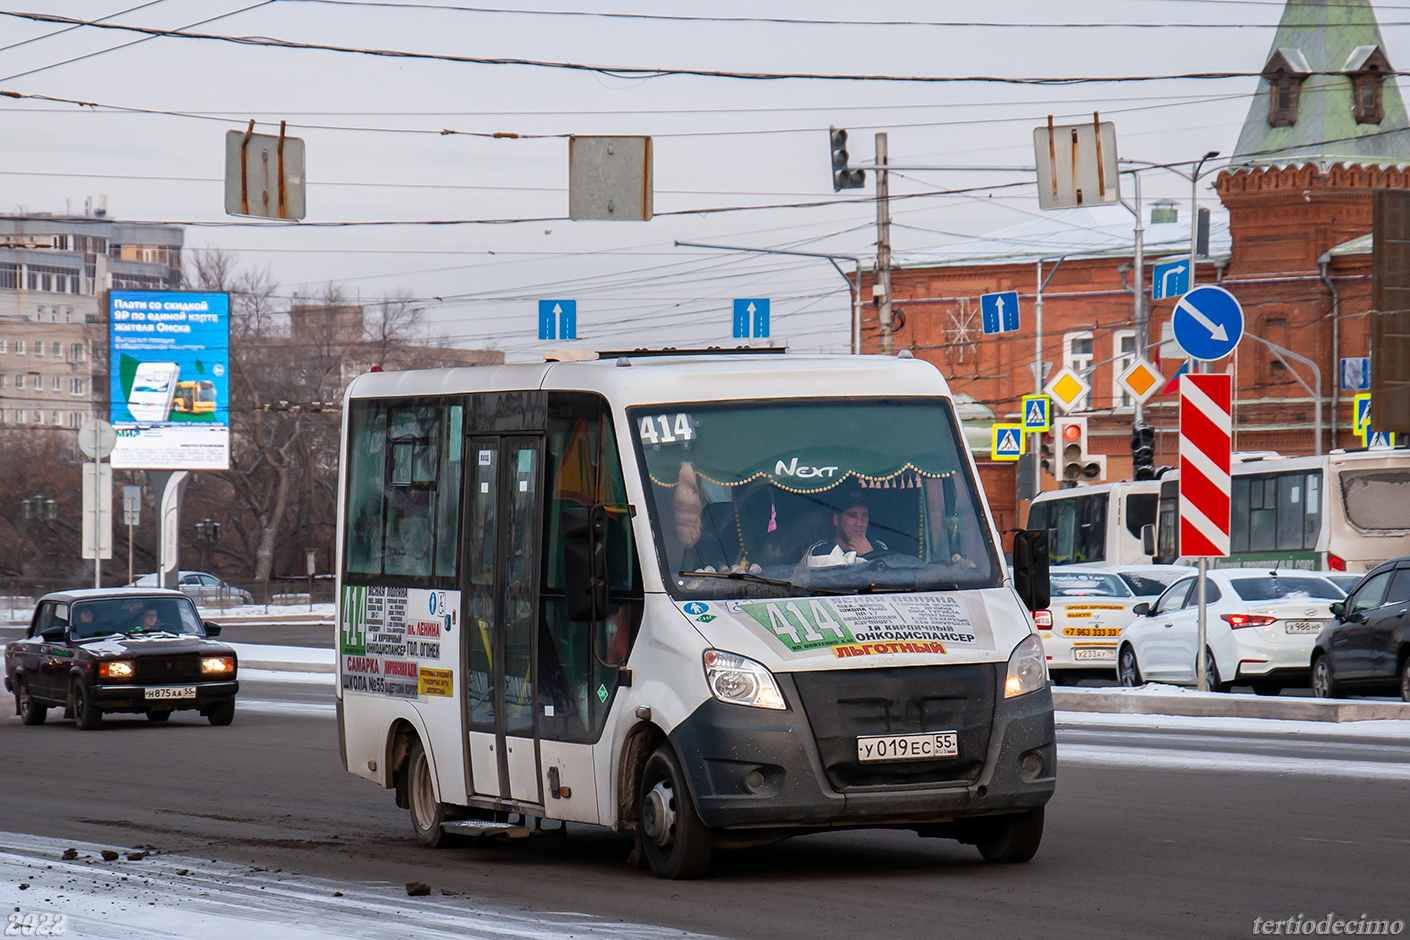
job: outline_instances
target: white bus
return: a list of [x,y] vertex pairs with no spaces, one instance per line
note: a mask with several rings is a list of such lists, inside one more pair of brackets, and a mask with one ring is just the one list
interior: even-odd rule
[[1049,531],[1048,550],[1052,565],[1115,565],[1148,564],[1153,560],[1143,544],[1142,528],[1156,525],[1161,482],[1157,480],[1147,481],[1124,481],[1093,485],[1085,485],[1041,493],[1032,501],[1026,528]]
[[[1231,467],[1231,556],[1216,560],[1218,567],[1262,566],[1357,572],[1367,571],[1387,559],[1410,553],[1410,449],[1338,451],[1322,456],[1236,455]],[[1162,477],[1155,561],[1161,564],[1180,559],[1178,470]]]
[[766,355],[651,355],[639,351],[583,361],[362,375],[346,393],[339,520],[338,725],[345,768],[395,792],[420,843],[434,848],[457,835],[571,820],[637,833],[638,856],[663,878],[701,875],[715,846],[761,845],[798,833],[861,827],[901,828],[973,844],[991,861],[1026,861],[1037,850],[1056,772],[1053,712],[1041,645],[1027,610],[1045,603],[1037,576],[1011,578],[944,380],[930,364],[906,358]]

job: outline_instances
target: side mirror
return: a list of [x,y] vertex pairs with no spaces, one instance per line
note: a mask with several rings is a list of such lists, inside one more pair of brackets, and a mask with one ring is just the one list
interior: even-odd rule
[[64,626],[53,626],[41,632],[40,637],[47,642],[62,642],[66,637],[68,629]]
[[1344,602],[1336,602],[1329,605],[1329,609],[1332,615],[1340,620],[1344,615],[1346,610],[1346,606]]
[[1140,531],[1142,544],[1142,550],[1145,555],[1154,557],[1157,549],[1155,533],[1155,526],[1152,524],[1146,524],[1141,527]]
[[1018,530],[1014,536],[1013,569],[1014,588],[1030,611],[1048,609],[1050,602],[1050,580],[1047,529],[1034,530]]
[[608,581],[606,544],[607,526],[607,512],[604,504],[595,504],[585,507],[569,507],[562,510],[561,526],[565,544],[564,570],[567,616],[574,622],[596,622],[605,619],[608,609]]
[[1137,616],[1147,616],[1150,611],[1150,604],[1146,602],[1142,602],[1135,605],[1132,609],[1132,613]]
[[203,621],[203,628],[207,637],[215,637],[220,635],[222,628],[216,623],[209,621]]

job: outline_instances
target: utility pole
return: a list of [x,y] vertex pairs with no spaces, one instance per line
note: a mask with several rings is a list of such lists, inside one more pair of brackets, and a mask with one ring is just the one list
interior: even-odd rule
[[887,135],[884,131],[875,134],[875,156],[877,223],[877,280],[876,291],[881,295],[878,305],[880,349],[883,354],[890,354],[892,347],[892,310],[889,193]]
[[[1149,351],[1149,338],[1148,315],[1145,301],[1144,284],[1144,227],[1141,197],[1141,179],[1138,171],[1133,173],[1135,218],[1134,239],[1134,256],[1133,269],[1135,293],[1134,320],[1136,336],[1135,341],[1135,351],[1142,358],[1146,358]],[[1133,412],[1133,429],[1144,423],[1142,401],[1135,400]]]

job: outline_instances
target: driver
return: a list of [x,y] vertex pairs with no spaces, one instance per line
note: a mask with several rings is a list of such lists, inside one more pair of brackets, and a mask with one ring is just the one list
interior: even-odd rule
[[827,567],[856,564],[874,551],[889,551],[888,546],[878,538],[868,538],[869,516],[869,504],[863,491],[852,491],[839,505],[832,518],[834,537],[815,542],[804,555],[808,567]]
[[159,616],[156,606],[150,605],[142,609],[135,620],[131,625],[128,632],[152,632],[159,629]]

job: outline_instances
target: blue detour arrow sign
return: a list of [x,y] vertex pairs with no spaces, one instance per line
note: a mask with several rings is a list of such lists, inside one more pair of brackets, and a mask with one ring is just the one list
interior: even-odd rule
[[1019,300],[1017,291],[1007,291],[980,295],[981,315],[983,333],[988,334],[1017,331],[1019,327]]
[[1161,300],[1181,295],[1188,290],[1189,282],[1188,272],[1189,262],[1185,260],[1156,265],[1153,272],[1152,293],[1152,300]]
[[1202,285],[1188,292],[1178,301],[1172,319],[1174,338],[1185,354],[1196,360],[1211,361],[1225,357],[1237,346],[1244,332],[1244,314],[1238,301],[1229,291],[1214,285]]

